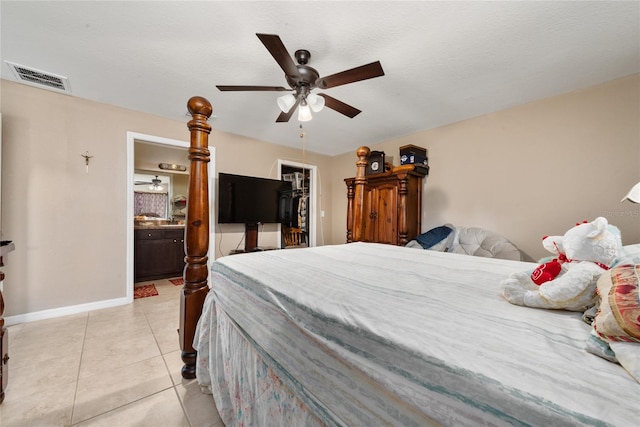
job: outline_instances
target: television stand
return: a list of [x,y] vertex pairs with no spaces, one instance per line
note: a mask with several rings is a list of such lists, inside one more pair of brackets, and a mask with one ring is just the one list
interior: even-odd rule
[[232,250],[229,255],[244,253],[265,251],[278,249],[276,247],[268,246],[258,246],[258,229],[259,223],[246,223],[245,226],[245,246],[244,250],[240,249]]
[[255,250],[258,246],[258,223],[245,224],[245,247],[244,252],[251,252]]

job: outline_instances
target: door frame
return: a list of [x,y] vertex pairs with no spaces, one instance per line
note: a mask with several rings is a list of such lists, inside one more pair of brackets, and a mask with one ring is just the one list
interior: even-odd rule
[[[127,145],[126,149],[127,157],[127,193],[126,214],[126,299],[129,303],[133,301],[134,281],[134,178],[135,167],[134,150],[136,141],[147,143],[177,147],[188,149],[191,143],[184,141],[171,139],[158,136],[127,131]],[[212,262],[215,256],[215,225],[214,221],[215,213],[213,209],[215,197],[215,147],[209,146],[210,156],[210,160],[207,164],[209,181],[208,185],[209,199],[209,248],[208,252],[209,264]]]
[[[297,168],[310,170],[309,197],[309,247],[313,247],[317,245],[317,166],[283,159],[278,159],[277,165],[278,169],[277,177],[282,180],[282,166],[296,167]],[[281,231],[278,235],[278,247],[282,247],[282,234]]]

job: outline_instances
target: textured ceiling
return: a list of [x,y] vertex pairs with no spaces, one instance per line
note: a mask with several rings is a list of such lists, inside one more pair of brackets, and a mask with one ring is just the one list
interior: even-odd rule
[[16,80],[5,60],[69,78],[71,95],[187,122],[186,101],[193,95],[205,96],[214,106],[213,128],[283,145],[300,147],[299,124],[294,115],[288,124],[274,123],[279,111],[275,101],[280,92],[219,92],[214,85],[256,85],[287,86],[283,73],[255,33],[278,34],[291,54],[298,49],[308,49],[312,56],[309,64],[324,76],[379,60],[386,76],[325,90],[327,94],[364,111],[353,120],[326,108],[304,125],[307,150],[332,155],[353,151],[358,145],[371,144],[574,90],[640,72],[640,2],[620,2],[520,2],[437,2],[433,1],[341,2],[315,1],[281,2],[179,2],[157,1],[116,2],[108,1],[64,2],[0,1],[2,78]]

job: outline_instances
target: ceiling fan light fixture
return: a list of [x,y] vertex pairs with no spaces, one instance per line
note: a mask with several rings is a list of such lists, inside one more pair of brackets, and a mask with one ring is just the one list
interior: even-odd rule
[[303,122],[310,121],[312,118],[311,110],[309,106],[306,102],[303,101],[300,105],[298,109],[298,121]]
[[325,98],[312,93],[308,95],[306,99],[309,106],[313,112],[317,112],[321,111],[324,108],[325,104]]
[[279,108],[280,108],[282,112],[289,112],[292,107],[295,103],[296,101],[296,97],[292,94],[288,94],[277,98],[277,104]]
[[159,192],[163,190],[163,186],[161,185],[160,185],[162,181],[158,178],[157,174],[154,179],[151,180],[151,184],[149,187],[150,190]]
[[309,51],[302,49],[297,50],[294,55],[298,64],[296,65],[279,36],[275,34],[255,33],[283,71],[287,83],[291,89],[279,86],[215,85],[221,91],[287,91],[292,90],[294,94],[290,94],[277,98],[277,103],[282,112],[276,119],[276,123],[284,123],[288,122],[295,110],[298,101],[302,106],[306,96],[310,97],[307,108],[300,108],[298,117],[301,122],[311,120],[311,110],[318,112],[325,106],[352,119],[362,111],[325,94],[311,96],[310,91],[316,88],[323,90],[369,79],[384,76],[385,74],[379,61],[377,61],[330,75],[321,77],[317,70],[307,64],[311,56]]

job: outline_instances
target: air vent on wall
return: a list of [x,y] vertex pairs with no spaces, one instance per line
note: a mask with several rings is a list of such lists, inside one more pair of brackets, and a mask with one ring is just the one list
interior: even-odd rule
[[32,68],[6,61],[5,61],[14,74],[18,81],[22,83],[66,93],[71,93],[68,78]]

